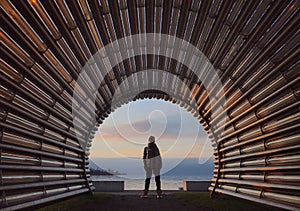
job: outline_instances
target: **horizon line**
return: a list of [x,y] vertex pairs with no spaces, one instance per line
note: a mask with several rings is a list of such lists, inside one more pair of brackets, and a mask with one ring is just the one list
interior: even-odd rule
[[[162,159],[213,159],[213,157],[200,157],[202,158],[196,157],[162,157]],[[114,159],[118,158],[120,159],[124,159],[124,157],[120,156],[121,157],[98,157],[90,156],[89,159],[96,158]],[[137,159],[142,159],[142,157],[127,157],[125,158]]]

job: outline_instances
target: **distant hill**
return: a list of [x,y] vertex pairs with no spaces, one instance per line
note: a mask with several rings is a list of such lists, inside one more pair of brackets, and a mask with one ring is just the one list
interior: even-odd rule
[[89,166],[91,175],[114,175],[106,171],[101,168],[90,159],[89,160]]
[[211,177],[213,176],[214,164],[213,159],[209,159],[205,162],[203,164],[199,164],[199,160],[196,158],[188,158],[186,159],[185,159],[176,166],[176,167],[169,171],[164,174],[166,176],[185,176],[187,175],[192,176],[196,176],[200,175],[202,176]]
[[[197,178],[201,177],[204,179],[209,179],[213,177],[213,173],[214,167],[213,159],[200,159],[200,163],[198,158],[163,158],[163,168],[170,169],[169,171],[162,171],[162,176],[178,178],[180,177],[184,178],[191,177],[197,177]],[[141,158],[137,159],[132,158],[128,159],[120,158],[99,158],[96,157],[92,159],[94,162],[103,168],[104,167],[106,172],[108,172],[114,175],[122,175],[126,174],[129,178],[144,178],[145,174],[144,170],[142,166],[142,162]],[[118,172],[125,172],[122,174]]]
[[98,166],[93,160],[89,159],[89,168],[95,170],[104,170]]

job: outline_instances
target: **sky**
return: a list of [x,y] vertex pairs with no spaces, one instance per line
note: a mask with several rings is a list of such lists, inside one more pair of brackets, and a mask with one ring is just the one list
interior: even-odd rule
[[150,99],[138,100],[122,106],[114,111],[110,115],[100,126],[94,138],[90,152],[90,157],[115,158],[141,158],[144,148],[147,144],[148,136],[153,135],[156,139],[156,143],[159,148],[163,158],[211,158],[213,151],[207,135],[202,126],[194,116],[176,104],[162,100]]

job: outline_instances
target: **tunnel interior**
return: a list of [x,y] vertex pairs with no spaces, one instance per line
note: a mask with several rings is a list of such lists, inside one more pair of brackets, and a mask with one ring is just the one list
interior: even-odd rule
[[154,98],[173,102],[183,107],[193,114],[205,128],[213,145],[215,168],[209,191],[213,194],[225,194],[285,209],[298,209],[300,205],[300,152],[300,125],[299,16],[299,0],[278,1],[266,0],[243,1],[211,0],[206,1],[156,0],[82,0],[78,1],[58,0],[4,0],[0,2],[1,20],[0,127],[0,208],[12,210],[25,208],[93,191],[93,187],[88,166],[89,150],[98,127],[109,114],[122,105],[137,99]]

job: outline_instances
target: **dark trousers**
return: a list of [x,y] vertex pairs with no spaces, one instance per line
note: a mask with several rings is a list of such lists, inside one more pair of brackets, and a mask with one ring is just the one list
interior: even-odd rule
[[[161,190],[161,184],[160,175],[156,176],[155,177],[156,186],[157,190]],[[145,181],[145,190],[149,190],[150,183],[151,177],[150,178],[146,178]]]

